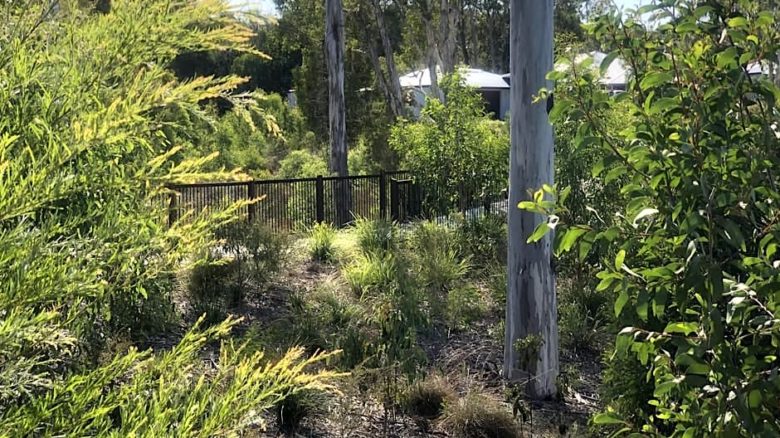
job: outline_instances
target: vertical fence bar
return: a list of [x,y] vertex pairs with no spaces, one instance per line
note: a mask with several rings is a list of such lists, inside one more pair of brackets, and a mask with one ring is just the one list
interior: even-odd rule
[[391,220],[395,222],[399,220],[399,189],[397,180],[392,177],[390,184],[390,198]]
[[315,196],[316,212],[316,222],[319,223],[324,222],[324,185],[323,176],[319,175],[316,180]]
[[382,171],[379,178],[379,215],[381,220],[387,219],[387,189],[386,172]]

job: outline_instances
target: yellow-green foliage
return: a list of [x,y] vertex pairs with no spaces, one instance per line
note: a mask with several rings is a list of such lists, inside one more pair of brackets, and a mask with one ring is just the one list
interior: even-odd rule
[[168,353],[157,355],[132,351],[92,368],[101,339],[109,337],[113,315],[124,311],[117,303],[142,303],[167,276],[211,241],[210,229],[231,217],[230,210],[165,226],[165,183],[202,178],[201,167],[207,160],[172,161],[189,144],[171,144],[167,132],[175,132],[182,117],[206,117],[198,102],[215,97],[229,98],[240,78],[201,78],[178,83],[166,68],[179,51],[226,49],[252,51],[246,44],[252,33],[226,14],[223,1],[114,0],[108,13],[95,11],[77,1],[41,1],[0,3],[0,85],[0,359],[0,434],[15,436],[87,435],[94,436],[225,436],[254,422],[257,414],[284,395],[301,387],[328,388],[321,382],[331,374],[306,374],[300,350],[292,351],[276,364],[266,364],[261,355],[243,355],[240,349],[223,348],[217,367],[206,374],[197,355],[208,339],[224,335],[234,323],[223,323],[203,332],[193,331]]

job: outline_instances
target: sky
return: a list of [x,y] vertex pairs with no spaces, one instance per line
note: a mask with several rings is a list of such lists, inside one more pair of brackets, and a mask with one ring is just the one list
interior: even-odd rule
[[[275,14],[275,8],[273,0],[229,0],[230,3],[239,6],[258,10],[262,13],[267,14]],[[646,3],[650,0],[614,0],[619,7],[628,8],[632,8],[641,3]]]

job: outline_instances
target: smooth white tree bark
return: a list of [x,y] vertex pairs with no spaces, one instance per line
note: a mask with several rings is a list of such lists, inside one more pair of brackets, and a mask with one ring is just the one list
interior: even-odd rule
[[[326,0],[326,24],[325,28],[326,58],[328,74],[329,106],[330,160],[330,170],[338,176],[348,176],[345,105],[344,84],[344,56],[345,52],[344,19],[342,0]],[[334,199],[338,225],[342,225],[350,221],[349,214],[351,207],[351,196],[348,182],[342,181],[337,184]]]
[[[541,88],[551,88],[545,76],[553,68],[553,0],[511,0],[510,54],[511,74],[511,128],[508,269],[508,285],[504,361],[504,376],[513,380],[528,380],[527,390],[532,397],[543,398],[554,396],[559,368],[557,315],[555,281],[552,263],[552,238],[550,234],[537,243],[527,244],[527,239],[541,221],[547,220],[540,215],[520,210],[517,206],[519,202],[531,199],[531,193],[545,184],[553,185],[553,135],[545,102],[533,103]],[[540,337],[542,343],[537,352],[516,351],[516,341],[528,336]]]

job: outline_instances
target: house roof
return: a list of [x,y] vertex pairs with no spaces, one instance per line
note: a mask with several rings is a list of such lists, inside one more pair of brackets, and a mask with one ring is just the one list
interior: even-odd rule
[[[466,86],[468,86],[480,89],[509,89],[507,82],[503,80],[502,76],[479,69],[465,68],[461,68],[459,72]],[[401,87],[405,88],[426,87],[430,87],[431,83],[430,76],[430,71],[427,69],[422,69],[403,75],[399,78]]]

